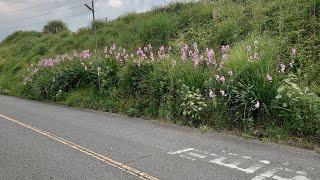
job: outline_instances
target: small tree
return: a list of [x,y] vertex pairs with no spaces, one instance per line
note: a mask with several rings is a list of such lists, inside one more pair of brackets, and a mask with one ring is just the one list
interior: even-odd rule
[[69,30],[67,26],[63,21],[59,20],[53,20],[51,21],[50,21],[44,26],[43,31],[44,33],[48,33],[55,34],[65,31],[68,31]]

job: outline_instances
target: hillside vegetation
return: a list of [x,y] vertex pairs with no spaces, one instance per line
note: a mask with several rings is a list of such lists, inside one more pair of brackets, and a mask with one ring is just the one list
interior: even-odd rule
[[320,0],[250,0],[234,1],[223,0],[221,1],[189,3],[175,3],[140,14],[130,13],[110,22],[98,21],[94,22],[98,31],[98,65],[95,54],[95,40],[90,28],[82,28],[75,32],[68,31],[64,23],[57,21],[50,22],[45,27],[43,32],[15,32],[0,43],[0,93],[40,100],[47,100],[69,105],[127,114],[131,116],[162,119],[173,122],[197,127],[239,131],[249,135],[280,140],[290,137],[304,138],[313,143],[320,143]]

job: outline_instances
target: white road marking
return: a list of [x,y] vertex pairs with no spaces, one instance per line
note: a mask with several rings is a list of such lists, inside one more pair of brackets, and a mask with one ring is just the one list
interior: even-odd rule
[[190,160],[195,161],[196,159],[182,155],[179,155],[180,157],[185,158]]
[[242,156],[243,158],[248,159],[253,159],[250,157],[246,156]]
[[297,175],[299,176],[296,176],[292,179],[295,180],[309,180],[311,179],[304,177],[306,176]]
[[289,172],[293,172],[293,170],[288,168],[284,168],[284,171]]
[[238,156],[238,154],[232,153],[228,153],[229,155]]
[[297,174],[303,175],[307,175],[308,174],[304,171],[296,171]]
[[260,160],[259,162],[266,164],[270,164],[270,161],[264,160]]
[[250,167],[245,169],[244,168],[240,168],[237,166],[241,163],[236,161],[235,162],[229,163],[224,163],[223,161],[227,159],[224,157],[220,157],[222,158],[218,158],[210,161],[208,161],[215,164],[224,166],[229,168],[238,170],[242,171],[246,173],[253,173],[264,166],[257,164],[256,164]]
[[193,148],[189,148],[185,149],[173,152],[169,152],[167,153],[173,155],[176,154],[180,154],[181,153],[191,151],[195,149]]
[[[232,152],[228,152],[225,150],[218,152],[218,155],[214,153],[209,153],[205,151],[201,151],[193,148],[189,148],[180,150],[173,152],[169,152],[170,155],[179,154],[179,156],[193,161],[197,160],[196,158],[203,159],[208,157],[201,154],[211,155],[217,158],[208,161],[211,163],[223,166],[228,168],[238,170],[250,174],[254,173],[260,169],[266,166],[270,166],[271,162],[267,160],[255,160],[248,156],[242,156],[238,154]],[[307,176],[307,172],[303,171],[295,171],[284,166],[288,166],[291,164],[288,162],[284,162],[278,167],[268,167],[272,168],[263,173],[257,175],[250,180],[264,180],[268,179],[281,180],[311,180],[305,176]],[[282,171],[290,175],[296,175],[291,178],[284,178],[277,174],[275,174]],[[238,160],[228,163],[225,162],[229,159],[227,157],[233,159],[235,158],[230,156],[236,156]],[[247,168],[240,168],[239,166],[242,164],[247,164],[249,163],[253,164]],[[194,157],[194,158],[188,157],[190,156]],[[219,154],[224,154],[224,156]]]
[[191,152],[189,153],[188,154],[202,159],[208,156],[201,155],[196,153]]
[[[287,168],[277,167],[275,168],[274,168],[264,173],[258,175],[253,178],[252,180],[263,180],[269,178],[271,178],[277,180],[310,180],[310,179],[304,176],[300,175],[295,176],[291,178],[285,178],[278,176],[280,175],[274,175],[280,171],[284,170],[284,171],[288,172],[292,172],[292,170]],[[306,173],[305,175],[307,175]]]
[[270,178],[280,170],[277,168],[273,168],[275,169],[272,169],[264,173],[258,175],[251,179],[252,180],[262,180],[268,178]]

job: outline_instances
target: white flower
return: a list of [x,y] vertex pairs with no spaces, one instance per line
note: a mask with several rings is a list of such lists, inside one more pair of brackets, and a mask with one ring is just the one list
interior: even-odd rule
[[227,96],[227,95],[224,90],[220,90],[221,95],[223,96]]
[[258,100],[255,105],[255,107],[257,110],[260,106],[260,102]]
[[272,82],[273,79],[268,73],[266,77],[269,82]]
[[213,90],[210,89],[209,92],[209,97],[212,98],[216,96]]

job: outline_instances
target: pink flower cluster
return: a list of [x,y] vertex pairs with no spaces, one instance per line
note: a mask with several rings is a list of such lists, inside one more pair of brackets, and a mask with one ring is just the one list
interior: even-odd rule
[[213,49],[206,48],[206,63],[209,67],[211,65],[215,65],[217,64],[215,56],[215,53]]
[[50,57],[50,59],[44,59],[39,62],[39,66],[44,67],[52,68],[56,63],[54,61],[54,59],[53,61]]
[[80,54],[80,57],[85,60],[89,59],[90,57],[90,51],[88,48],[87,50],[83,50]]
[[86,60],[90,58],[90,51],[87,49],[82,51],[78,54],[76,50],[72,50],[74,51],[69,55],[70,54],[58,55],[54,58],[43,59],[38,63],[38,67],[43,68],[52,68],[57,65],[65,61],[71,61],[75,58],[79,58],[80,62],[82,60]]
[[104,51],[105,57],[106,59],[111,58],[115,58],[120,64],[124,64],[126,62],[132,57],[133,57],[133,54],[129,54],[125,48],[117,47],[116,44],[113,44],[110,48],[106,47],[105,47]]

